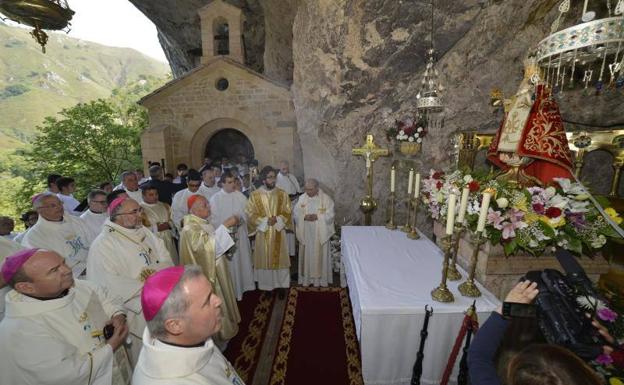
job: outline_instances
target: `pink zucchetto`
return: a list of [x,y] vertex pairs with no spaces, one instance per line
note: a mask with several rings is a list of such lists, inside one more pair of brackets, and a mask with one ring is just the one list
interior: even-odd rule
[[108,212],[109,216],[111,215],[114,210],[126,200],[130,198],[127,197],[119,197],[115,199],[114,199],[108,207]]
[[187,199],[187,206],[189,210],[191,209],[194,204],[202,195],[196,194],[192,195]]
[[173,289],[177,284],[185,271],[184,266],[176,266],[163,269],[153,274],[145,281],[141,295],[141,301],[144,318],[148,321],[152,320],[159,311]]
[[32,248],[28,249],[21,250],[7,257],[4,262],[0,270],[3,279],[5,283],[8,283],[31,256],[41,249],[36,248]]

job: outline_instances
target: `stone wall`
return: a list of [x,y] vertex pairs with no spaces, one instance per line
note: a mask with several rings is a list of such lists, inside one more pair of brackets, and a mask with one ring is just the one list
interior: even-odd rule
[[[271,82],[231,61],[224,59],[217,60],[166,87],[161,91],[144,99],[143,103],[149,110],[150,127],[144,132],[142,142],[145,162],[164,158],[169,166],[184,162],[197,168],[202,164],[205,146],[213,135],[225,128],[233,128],[243,133],[253,144],[256,157],[262,165],[270,164],[274,165],[284,158],[294,165],[294,173],[301,175],[299,154],[295,153],[296,143],[296,123],[291,94],[288,88]],[[230,85],[225,91],[219,91],[215,86],[217,79],[226,78]],[[162,153],[163,146],[167,151]]]

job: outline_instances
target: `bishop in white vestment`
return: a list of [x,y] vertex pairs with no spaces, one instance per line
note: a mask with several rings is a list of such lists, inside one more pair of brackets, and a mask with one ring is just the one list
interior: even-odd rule
[[[142,295],[142,300],[148,325],[143,336],[143,347],[133,377],[132,385],[245,385],[234,368],[221,353],[211,338],[221,329],[220,309],[221,300],[199,266],[189,265],[169,268],[156,273],[147,280]],[[173,303],[172,298],[179,300]]]
[[222,186],[222,190],[213,196],[210,200],[211,215],[210,220],[213,226],[217,228],[221,225],[229,218],[235,216],[239,219],[239,224],[229,229],[235,229],[235,233],[236,243],[234,251],[229,262],[229,268],[232,279],[237,300],[242,300],[244,291],[250,291],[255,290],[255,285],[253,277],[253,272],[250,240],[248,235],[245,210],[247,202],[247,198],[240,192],[234,190],[235,186],[235,177],[227,171],[221,176]]
[[162,240],[141,224],[141,209],[138,203],[130,198],[121,197],[114,200],[109,207],[110,218],[105,224],[103,230],[93,243],[89,254],[87,272],[87,279],[102,285],[112,293],[122,298],[124,302],[124,306],[127,310],[130,335],[132,339],[131,354],[132,361],[135,362],[141,347],[140,341],[145,323],[141,313],[140,293],[145,279],[154,272],[172,265],[174,265]]
[[[63,385],[123,385],[131,383],[132,370],[123,343],[128,335],[125,317],[120,299],[110,296],[105,290],[90,282],[73,279],[71,271],[64,262],[64,258],[57,253],[45,250],[27,249],[14,254],[5,260],[2,269],[2,275],[14,288],[7,294],[6,317],[0,324],[0,384]],[[107,340],[103,337],[103,327],[111,323],[115,329],[112,336]]]
[[56,195],[48,194],[42,194],[34,200],[33,205],[39,215],[37,223],[29,229],[22,241],[22,245],[29,248],[42,248],[55,251],[67,259],[67,264],[71,267],[75,277],[82,275],[86,267],[86,262],[90,244],[89,235],[83,222],[80,218],[65,213],[61,202]]
[[332,269],[330,253],[330,239],[334,232],[334,201],[319,188],[319,183],[314,179],[308,179],[305,184],[305,194],[300,196],[293,210],[297,238],[299,242],[299,258],[298,283],[305,286],[311,285],[316,286],[327,286],[332,283]]

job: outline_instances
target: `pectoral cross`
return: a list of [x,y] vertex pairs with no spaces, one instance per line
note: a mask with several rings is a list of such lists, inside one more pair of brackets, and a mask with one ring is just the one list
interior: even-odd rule
[[368,134],[366,137],[366,143],[360,148],[356,148],[352,149],[352,155],[358,156],[362,156],[365,158],[366,166],[367,190],[367,194],[360,202],[360,209],[365,215],[365,225],[371,225],[371,216],[376,207],[376,202],[372,196],[373,178],[373,163],[381,156],[388,156],[390,153],[388,149],[381,148],[374,143],[373,135]]

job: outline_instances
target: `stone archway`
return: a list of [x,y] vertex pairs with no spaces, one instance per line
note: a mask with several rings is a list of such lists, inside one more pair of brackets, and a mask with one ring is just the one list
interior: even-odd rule
[[204,157],[210,158],[214,160],[218,160],[226,157],[236,163],[239,159],[240,155],[244,155],[247,160],[255,159],[255,154],[253,145],[244,133],[232,128],[223,128],[211,136],[206,145],[204,153]]

